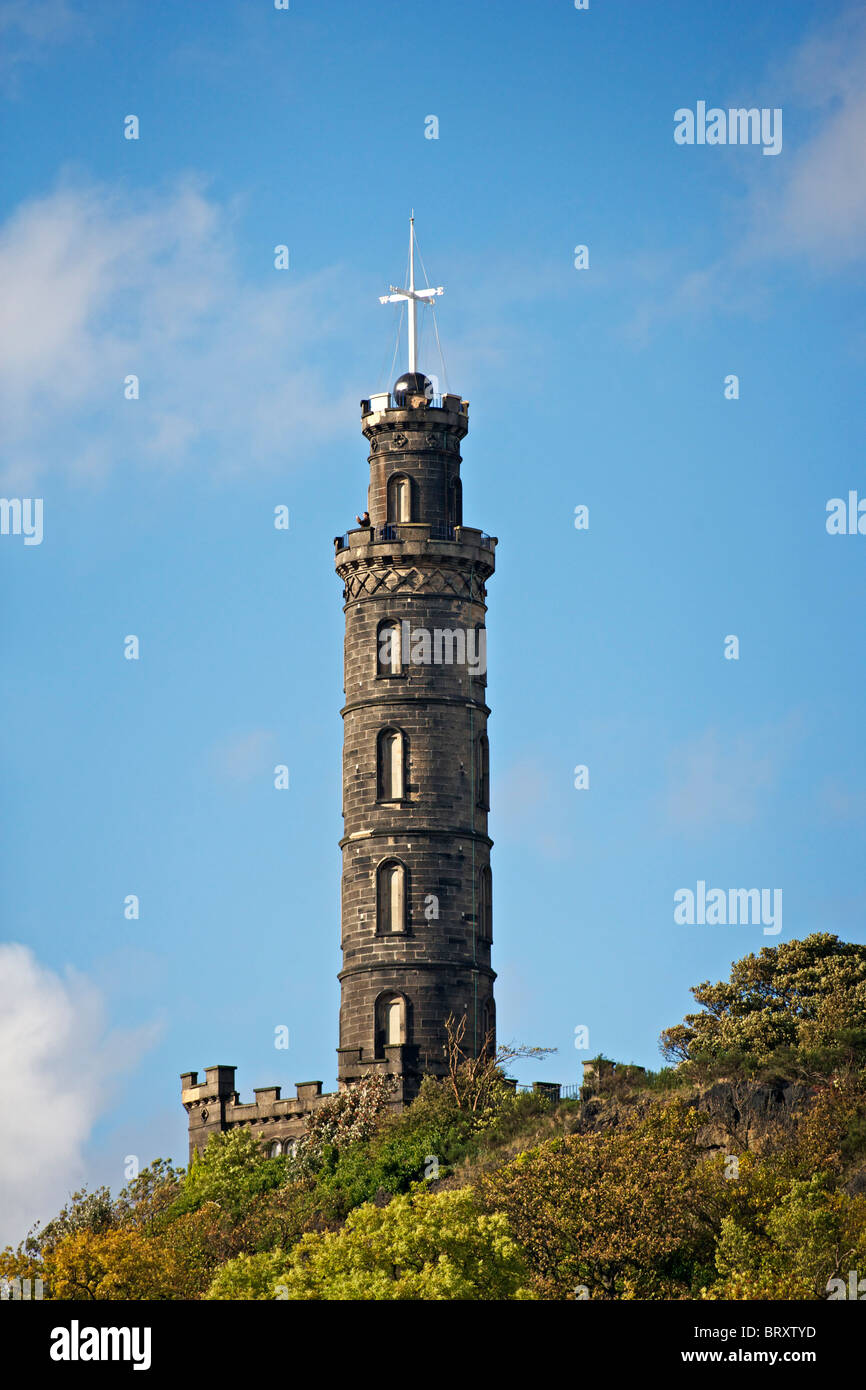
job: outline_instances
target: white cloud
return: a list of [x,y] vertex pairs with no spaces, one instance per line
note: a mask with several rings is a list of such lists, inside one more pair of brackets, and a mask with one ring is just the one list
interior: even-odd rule
[[836,270],[866,256],[866,21],[860,8],[844,13],[830,25],[811,34],[793,54],[778,77],[792,109],[816,111],[815,125],[809,137],[788,152],[788,174],[780,193],[754,195],[754,228],[749,249],[766,256],[806,254],[812,263]]
[[[262,272],[253,284],[243,278],[234,241],[234,210],[212,199],[190,178],[167,193],[142,198],[68,185],[21,206],[0,231],[0,408],[6,436],[6,487],[38,480],[54,468],[81,478],[93,478],[117,465],[168,469],[190,465],[218,474],[306,462],[305,448],[357,415],[357,391],[334,393],[317,356],[321,346],[346,328],[334,311],[343,298],[342,271],[332,269],[302,278],[273,270],[272,246],[262,240]],[[140,399],[124,400],[123,380],[132,373],[140,379]]]
[[86,1179],[84,1151],[97,1118],[108,1108],[112,1083],[122,1071],[130,1071],[153,1038],[152,1029],[126,1033],[107,1032],[101,993],[82,975],[68,970],[65,979],[40,965],[30,948],[18,943],[0,945],[0,1232],[0,1244],[18,1244],[36,1220],[41,1223],[53,1216],[71,1192]]
[[[724,229],[724,245],[711,261],[687,245],[652,260],[654,286],[648,295],[642,288],[647,253],[638,251],[624,272],[636,289],[636,309],[620,333],[633,347],[646,348],[657,329],[670,321],[713,313],[761,315],[773,291],[768,282],[768,269],[797,266],[818,275],[849,273],[866,260],[866,19],[859,9],[849,11],[813,33],[795,49],[777,61],[761,86],[761,99],[741,90],[718,94],[719,106],[734,107],[766,104],[783,109],[783,149],[778,158],[764,159],[753,149],[683,149],[684,156],[710,158],[719,178],[719,220]],[[741,181],[731,195],[731,176]]]

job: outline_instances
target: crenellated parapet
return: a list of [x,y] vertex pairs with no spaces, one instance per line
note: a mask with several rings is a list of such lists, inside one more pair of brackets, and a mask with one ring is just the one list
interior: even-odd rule
[[235,1087],[235,1066],[215,1066],[206,1069],[204,1082],[199,1081],[197,1071],[181,1074],[182,1102],[189,1118],[189,1155],[204,1148],[211,1134],[224,1132],[240,1126],[248,1128],[264,1143],[270,1146],[281,1145],[277,1152],[290,1152],[289,1146],[305,1135],[307,1118],[327,1099],[329,1093],[322,1094],[322,1081],[296,1083],[295,1097],[281,1097],[282,1086],[273,1085],[254,1089],[255,1100],[251,1103],[241,1103]]

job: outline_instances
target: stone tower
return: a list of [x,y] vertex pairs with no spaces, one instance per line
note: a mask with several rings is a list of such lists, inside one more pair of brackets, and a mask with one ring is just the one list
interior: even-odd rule
[[446,1018],[465,1019],[464,1050],[474,1056],[496,1035],[491,956],[492,927],[486,679],[486,582],[494,570],[495,539],[463,524],[460,470],[462,441],[468,432],[468,403],[454,394],[435,395],[429,378],[410,369],[392,390],[361,401],[362,429],[369,446],[368,514],[359,528],[336,540],[335,562],[345,599],[341,990],[338,1073],[341,1086],[378,1071],[397,1078],[396,1102],[412,1100],[425,1073],[443,1074]]
[[[336,566],[345,597],[341,981],[338,1070],[340,1088],[377,1072],[395,1079],[394,1106],[412,1101],[425,1073],[444,1074],[447,1019],[462,1027],[461,1047],[471,1057],[495,1046],[494,972],[490,963],[492,931],[486,683],[486,581],[494,572],[496,539],[463,524],[459,450],[468,430],[468,402],[453,394],[437,395],[431,380],[417,370],[416,306],[442,293],[442,289],[415,289],[414,230],[410,222],[409,286],[381,299],[408,303],[409,368],[392,389],[361,402],[363,433],[369,444],[368,511],[358,528],[335,540]],[[253,1102],[241,1102],[232,1065],[181,1074],[182,1102],[188,1115],[190,1158],[212,1135],[244,1126],[257,1135],[272,1156],[294,1151],[313,1113],[329,1101],[320,1081],[296,1082],[296,1096],[283,1098],[281,1085],[258,1087]]]

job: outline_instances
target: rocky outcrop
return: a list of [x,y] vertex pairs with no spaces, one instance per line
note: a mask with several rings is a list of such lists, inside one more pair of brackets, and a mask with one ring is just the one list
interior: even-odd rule
[[689,1103],[709,1118],[699,1131],[698,1140],[701,1147],[714,1151],[747,1149],[758,1153],[783,1137],[793,1134],[798,1118],[812,1101],[815,1093],[813,1088],[801,1083],[784,1081],[768,1083],[742,1082],[719,1082],[691,1098]]
[[[761,1151],[794,1131],[798,1117],[808,1107],[815,1093],[812,1087],[796,1082],[782,1081],[776,1082],[720,1081],[706,1088],[682,1096],[686,1103],[707,1117],[698,1132],[698,1145],[710,1152]],[[617,1128],[642,1118],[661,1097],[640,1092],[628,1097],[602,1092],[582,1102],[578,1111],[570,1117],[567,1129],[573,1133],[590,1133]]]

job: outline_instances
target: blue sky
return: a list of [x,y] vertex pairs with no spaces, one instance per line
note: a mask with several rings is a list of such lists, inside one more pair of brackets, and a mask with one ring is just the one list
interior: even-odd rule
[[[366,459],[357,402],[389,384],[396,318],[377,298],[404,273],[409,208],[432,283],[447,286],[437,310],[449,385],[472,402],[463,469],[465,519],[500,538],[488,613],[495,961],[500,1037],[559,1049],[520,1079],[580,1080],[574,1028],[589,1026],[591,1052],[658,1066],[657,1036],[690,1006],[690,985],[725,976],[734,957],[818,929],[865,941],[864,537],[826,534],[827,500],[866,488],[863,458],[866,28],[845,6],[641,4],[440,4],[412,16],[398,3],[238,2],[0,3],[3,207],[0,234],[0,495],[44,498],[43,544],[0,535],[3,831],[0,853],[0,1103],[17,1117],[0,1146],[3,1239],[16,1239],[82,1181],[123,1185],[126,1155],[186,1157],[178,1073],[234,1062],[243,1099],[258,1085],[336,1078],[342,615],[331,542],[365,505]],[[673,893],[696,884],[783,889],[783,930],[674,924]],[[783,109],[783,147],[675,145],[674,111],[698,104]],[[290,791],[273,789],[275,764],[290,766]],[[590,790],[573,788],[575,765],[590,767]],[[276,505],[290,508],[289,532],[273,529]],[[127,374],[140,376],[140,399],[123,399]],[[122,642],[135,633],[142,658],[126,662]],[[122,138],[126,115],[139,116],[140,139]],[[290,247],[290,270],[274,270],[277,244]],[[288,1054],[272,1045],[279,1024],[291,1030]],[[739,661],[724,659],[726,635],[739,636]],[[125,920],[124,897],[135,893],[141,918]],[[421,365],[442,374],[427,336]],[[589,530],[574,529],[577,505],[589,506]]]

